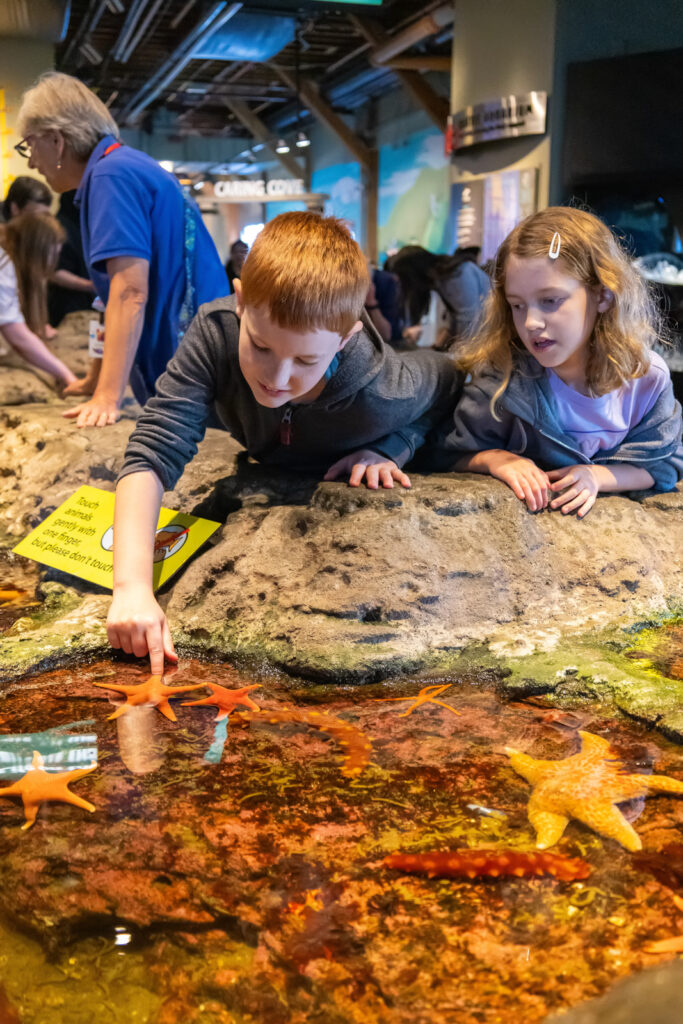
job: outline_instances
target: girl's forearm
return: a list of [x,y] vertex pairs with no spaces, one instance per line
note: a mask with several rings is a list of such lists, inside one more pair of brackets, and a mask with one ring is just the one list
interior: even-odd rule
[[31,331],[25,323],[20,322],[1,325],[0,329],[7,342],[29,363],[39,369],[52,375],[66,384],[76,380],[75,374],[47,348],[40,338]]
[[50,279],[52,283],[71,290],[80,291],[95,295],[96,291],[94,284],[87,278],[81,277],[65,269],[57,269]]
[[113,587],[115,591],[130,586],[148,586],[152,591],[154,541],[163,491],[161,482],[154,471],[146,470],[130,474],[121,480],[116,489],[113,560]]
[[593,464],[592,469],[597,479],[599,492],[611,493],[633,490],[647,490],[654,486],[655,480],[647,470],[627,463],[613,463],[609,464]]
[[519,457],[500,449],[492,449],[464,455],[455,463],[454,470],[460,472],[471,472],[485,474],[490,474],[503,463],[511,461]]

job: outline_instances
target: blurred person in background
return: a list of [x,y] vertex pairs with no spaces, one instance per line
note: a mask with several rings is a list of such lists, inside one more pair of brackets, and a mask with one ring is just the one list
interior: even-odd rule
[[5,341],[30,364],[52,375],[64,386],[72,385],[77,379],[74,373],[48,349],[41,337],[44,333],[46,321],[46,299],[47,281],[55,270],[64,233],[56,219],[49,214],[28,212],[15,217],[4,226],[0,240],[0,332]]
[[228,260],[225,265],[225,271],[227,275],[229,284],[229,289],[231,294],[235,293],[234,282],[235,278],[240,279],[242,268],[248,254],[249,249],[246,243],[239,239],[231,244]]

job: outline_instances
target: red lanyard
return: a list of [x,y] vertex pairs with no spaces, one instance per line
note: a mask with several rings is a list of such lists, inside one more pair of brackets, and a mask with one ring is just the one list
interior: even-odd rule
[[107,156],[113,151],[122,146],[122,143],[117,141],[106,148],[102,155],[102,158]]

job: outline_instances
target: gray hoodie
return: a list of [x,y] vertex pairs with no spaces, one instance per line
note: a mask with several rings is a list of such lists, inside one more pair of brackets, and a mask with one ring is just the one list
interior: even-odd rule
[[442,432],[432,459],[436,469],[448,470],[461,456],[484,450],[501,449],[525,456],[545,470],[579,464],[626,463],[646,469],[655,480],[654,491],[670,491],[683,476],[683,458],[681,405],[675,400],[670,381],[646,416],[634,426],[620,444],[608,450],[599,450],[590,460],[580,449],[576,441],[564,432],[559,423],[554,397],[543,370],[533,358],[520,352],[508,386],[496,403],[497,420],[491,412],[490,402],[502,379],[498,373],[487,373],[467,382],[449,427]]
[[235,311],[235,295],[202,306],[166,369],[156,384],[156,394],[148,401],[129,440],[120,478],[131,473],[153,469],[166,489],[172,489],[203,437],[211,413],[257,461],[315,475],[323,474],[335,461],[357,450],[368,448],[402,465],[411,458],[430,430],[452,411],[463,380],[446,354],[430,351],[399,354],[381,340],[368,320],[340,353],[337,369],[315,401],[272,409],[258,404],[241,371],[238,359],[239,320]]

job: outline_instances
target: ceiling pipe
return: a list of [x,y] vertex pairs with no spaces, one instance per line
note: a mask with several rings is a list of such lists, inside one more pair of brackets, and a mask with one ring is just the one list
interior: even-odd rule
[[376,48],[370,55],[372,62],[378,64],[383,64],[402,53],[409,48],[438,33],[447,25],[451,24],[454,19],[454,8],[452,4],[447,4],[422,17],[411,25]]
[[182,70],[193,58],[193,53],[216,31],[230,20],[244,5],[240,2],[228,5],[226,0],[220,0],[195,27],[149,80],[131,99],[120,115],[120,120],[124,123],[133,121],[149,104],[155,100],[166,86],[175,79]]
[[164,0],[155,0],[138,29],[122,54],[120,59],[122,63],[126,63],[144,36],[152,20],[156,15]]
[[96,28],[104,12],[107,8],[107,0],[93,0],[90,6],[88,14],[81,24],[68,47],[61,62],[65,67],[73,53],[82,43],[87,42],[87,38]]
[[116,42],[111,52],[112,58],[117,61],[122,61],[122,56],[138,24],[140,18],[150,0],[134,0],[130,6]]

